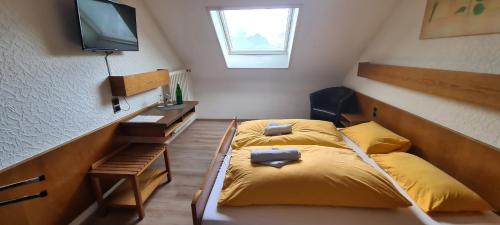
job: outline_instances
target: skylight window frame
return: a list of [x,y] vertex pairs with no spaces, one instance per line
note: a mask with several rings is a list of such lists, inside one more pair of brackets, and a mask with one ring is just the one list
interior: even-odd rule
[[[280,8],[271,8],[274,9],[288,9],[288,12],[285,37],[284,50],[233,50],[232,43],[230,38],[229,31],[224,13],[225,9],[221,9],[217,10],[219,18],[220,24],[224,33],[224,40],[226,44],[227,50],[229,55],[285,55],[289,54],[290,35],[292,27],[293,20],[297,12],[297,8],[285,7]],[[237,9],[240,10],[245,10],[243,9]]]
[[[257,6],[259,5],[251,6],[247,5],[243,6],[233,6],[229,7],[213,6],[207,7],[207,12],[213,26],[215,36],[220,48],[227,69],[289,69],[292,62],[292,57],[294,50],[294,43],[298,33],[300,33],[301,19],[300,13],[302,6],[301,4],[271,5],[265,6]],[[292,19],[288,38],[286,54],[264,54],[260,53],[256,54],[229,54],[227,44],[226,37],[222,25],[218,11],[222,10],[255,9],[293,9],[294,13],[291,18]]]

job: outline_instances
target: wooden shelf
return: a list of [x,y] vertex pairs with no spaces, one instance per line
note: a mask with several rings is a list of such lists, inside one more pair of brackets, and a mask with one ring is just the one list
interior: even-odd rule
[[129,96],[141,93],[161,86],[168,85],[170,82],[169,74],[168,70],[160,70],[156,71],[132,75],[124,76],[109,76],[113,96]]
[[[148,169],[143,172],[138,178],[139,184],[139,189],[142,197],[143,203],[147,200],[157,187],[162,184],[162,182],[167,176],[168,172],[157,169],[150,170]],[[130,182],[125,181],[108,197],[109,199],[107,205],[111,207],[115,207],[136,208],[136,203],[134,193],[132,188]]]
[[456,71],[431,69],[388,65],[365,63],[359,63],[358,72],[358,76],[417,91],[426,93],[455,99],[498,109],[500,109],[500,75],[496,74],[490,74]]
[[125,121],[120,123],[120,135],[130,137],[137,137],[156,138],[161,141],[161,140],[165,141],[167,139],[172,135],[175,130],[181,126],[193,116],[195,111],[195,106],[199,103],[196,101],[186,101],[184,104],[184,108],[166,111],[166,110],[159,109],[155,106],[148,110],[140,114],[139,116],[162,116],[159,120],[155,122],[141,122]]
[[136,176],[141,174],[156,160],[166,151],[166,147],[161,144],[130,144],[124,148],[116,150],[103,158],[92,165],[92,169],[89,173],[92,175],[118,175],[116,174],[125,175],[134,175]]
[[172,136],[178,128],[182,126],[183,124],[182,120],[181,122],[177,122],[171,125],[166,129],[165,133],[165,137],[168,138]]
[[[136,208],[140,219],[144,218],[144,203],[153,192],[163,181],[166,177],[169,183],[171,179],[171,175],[166,145],[162,144],[132,144],[114,151],[93,164],[89,173],[99,206],[114,207]],[[125,179],[125,182],[120,185],[117,189],[113,191],[109,197],[104,200],[100,180],[103,177],[119,179]],[[165,170],[151,169],[147,169],[162,155],[164,156],[165,164]]]
[[191,117],[193,117],[195,113],[196,112],[189,112],[183,116],[182,119],[183,121],[187,121],[191,119]]

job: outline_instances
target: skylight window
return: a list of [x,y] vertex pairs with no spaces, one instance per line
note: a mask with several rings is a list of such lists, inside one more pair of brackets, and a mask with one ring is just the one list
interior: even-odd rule
[[260,53],[277,54],[286,54],[288,36],[290,29],[291,18],[293,10],[288,8],[284,9],[261,9],[239,10],[223,10],[219,11],[228,44],[230,54],[256,54]]
[[299,8],[267,8],[265,9],[232,9],[210,10],[210,13],[221,49],[225,59],[228,68],[288,68],[290,63],[290,58],[292,50]]

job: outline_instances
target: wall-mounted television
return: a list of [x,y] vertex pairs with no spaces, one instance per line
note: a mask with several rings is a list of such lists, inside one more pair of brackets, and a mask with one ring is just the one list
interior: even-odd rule
[[139,51],[138,42],[136,16],[135,8],[125,5],[106,0],[75,0],[80,30],[82,46],[82,50],[95,51]]

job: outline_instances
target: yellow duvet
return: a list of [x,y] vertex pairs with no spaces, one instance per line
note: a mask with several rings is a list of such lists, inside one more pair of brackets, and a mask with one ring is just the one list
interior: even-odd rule
[[[339,206],[379,208],[391,208],[406,207],[411,204],[403,197],[385,177],[363,161],[351,150],[313,145],[307,146],[271,146],[247,147],[233,151],[230,165],[226,174],[224,184],[219,201],[219,206],[277,205]],[[252,149],[271,149],[272,147],[285,148],[297,148],[301,153],[301,161],[278,168],[250,163],[250,154]]]
[[[232,149],[238,149],[247,146],[258,146],[281,145],[317,145],[344,148],[349,149],[348,145],[343,140],[341,135],[337,130],[333,123],[326,121],[298,119],[285,119],[281,120],[257,120],[244,122],[239,126],[232,143]],[[263,134],[265,128],[271,121],[280,124],[292,124],[292,133],[278,136],[266,136]]]

